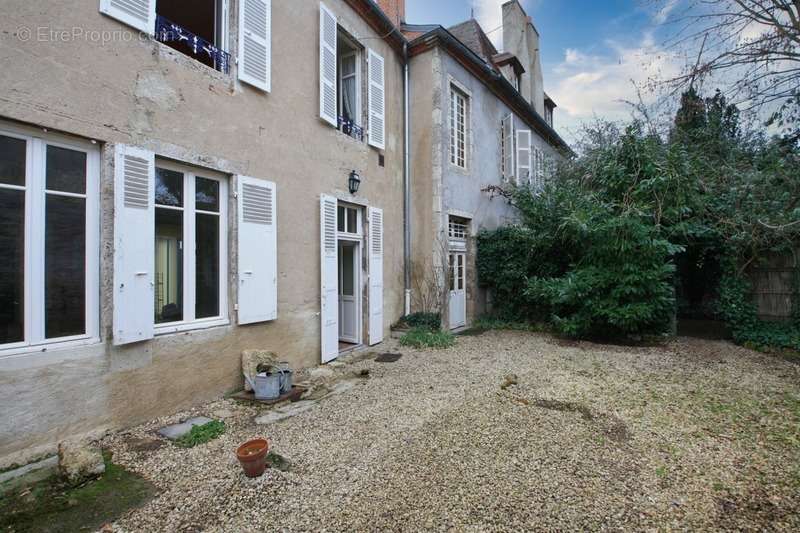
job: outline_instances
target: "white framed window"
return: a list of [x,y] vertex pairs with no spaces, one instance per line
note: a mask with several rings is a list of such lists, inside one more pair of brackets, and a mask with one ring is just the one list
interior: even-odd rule
[[221,174],[162,160],[155,160],[155,217],[154,318],[156,333],[162,333],[228,323],[227,294],[227,223],[228,179]]
[[339,203],[337,207],[337,229],[338,233],[351,236],[361,236],[362,232],[361,227],[361,209]]
[[466,168],[467,164],[467,130],[468,108],[468,96],[451,84],[450,91],[450,107],[449,111],[450,121],[450,163],[461,168]]
[[356,44],[344,34],[343,30],[339,27],[338,32],[337,58],[338,70],[337,90],[338,100],[337,105],[339,128],[346,133],[359,139],[363,139],[363,132],[353,132],[354,128],[361,129],[363,122],[361,101],[362,85],[361,81],[362,75],[361,59],[362,55],[360,46]]
[[0,355],[37,350],[43,347],[99,342],[99,149],[90,143],[58,135],[44,134],[38,130],[0,124],[0,249],[4,252],[0,265]]

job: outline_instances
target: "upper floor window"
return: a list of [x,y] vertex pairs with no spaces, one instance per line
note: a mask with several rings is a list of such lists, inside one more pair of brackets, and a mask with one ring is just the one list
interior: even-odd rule
[[156,39],[212,68],[227,73],[229,69],[229,54],[224,50],[225,46],[224,42],[227,24],[227,13],[225,0],[156,0]]
[[99,156],[96,148],[89,143],[14,129],[4,129],[0,125],[0,248],[4,252],[0,265],[0,349],[16,349],[58,342],[93,339],[99,336],[98,314],[99,200]]
[[[229,0],[100,0],[99,8],[100,12],[129,26],[224,73],[229,73],[232,60],[229,53],[225,50],[228,46]],[[266,92],[271,91],[271,10],[272,0],[237,0],[238,8],[238,56],[235,60],[237,77],[242,82]]]
[[465,94],[455,87],[451,85],[450,90],[450,107],[449,111],[450,121],[450,162],[455,165],[461,168],[466,168],[467,154],[467,128],[468,98]]
[[361,48],[348,38],[340,28],[338,32],[337,56],[338,76],[338,100],[337,104],[339,128],[345,133],[359,140],[363,140],[363,123],[361,101],[362,90],[361,79]]
[[[324,3],[320,2],[319,52],[320,118],[329,124],[362,141],[366,130],[368,144],[381,150],[385,149],[386,128],[384,58],[373,49],[362,47],[339,26],[337,16]],[[366,75],[364,82],[360,79],[362,70],[361,59],[362,54],[366,59],[364,71]],[[367,98],[362,112],[361,99],[362,89]],[[367,124],[359,123],[363,118]]]
[[553,108],[549,106],[545,105],[545,119],[548,124],[552,127],[553,125]]

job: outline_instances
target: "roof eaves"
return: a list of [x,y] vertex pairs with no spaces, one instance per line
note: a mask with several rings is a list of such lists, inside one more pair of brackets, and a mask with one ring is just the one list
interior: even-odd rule
[[469,62],[474,69],[473,73],[484,81],[507,99],[507,103],[534,128],[552,144],[574,155],[573,150],[533,107],[530,103],[526,101],[506,78],[481,58],[471,49],[455,37],[445,28],[438,26],[437,28],[409,42],[409,55],[413,56],[433,48],[439,42],[454,56]]

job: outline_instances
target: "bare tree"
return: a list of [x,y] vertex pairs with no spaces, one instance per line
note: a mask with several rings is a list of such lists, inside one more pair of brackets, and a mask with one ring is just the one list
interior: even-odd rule
[[[659,81],[676,93],[701,82],[706,77],[715,77],[726,87],[725,96],[743,110],[769,110],[773,112],[771,120],[789,130],[800,139],[800,127],[797,123],[800,118],[800,0],[691,0],[664,23],[672,30],[667,42],[668,48],[692,58],[679,76]],[[665,9],[674,4],[674,0],[654,0]]]
[[447,243],[441,239],[437,239],[435,244],[436,252],[430,256],[423,255],[423,257],[412,260],[411,278],[414,309],[422,312],[437,313],[443,317],[449,293],[451,274],[448,264]]

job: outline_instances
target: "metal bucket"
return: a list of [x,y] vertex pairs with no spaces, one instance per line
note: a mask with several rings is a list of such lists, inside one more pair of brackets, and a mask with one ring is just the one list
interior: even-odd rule
[[255,395],[255,399],[260,400],[270,400],[277,399],[282,393],[283,384],[285,380],[285,370],[273,365],[265,372],[258,372],[252,380],[245,374],[244,376],[253,390]]
[[281,373],[281,377],[280,390],[281,394],[285,394],[291,391],[293,384],[293,372],[290,367],[288,362],[281,362],[278,363]]

